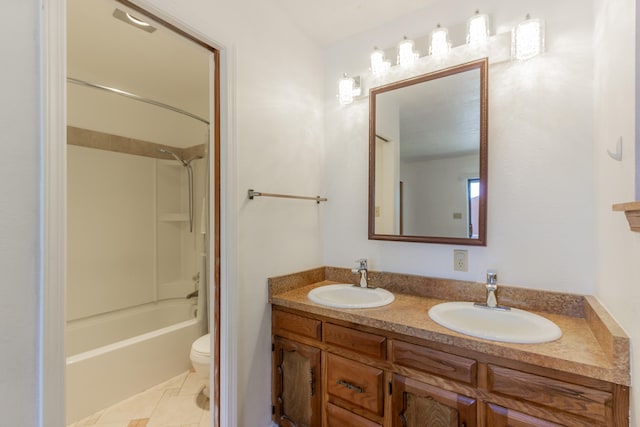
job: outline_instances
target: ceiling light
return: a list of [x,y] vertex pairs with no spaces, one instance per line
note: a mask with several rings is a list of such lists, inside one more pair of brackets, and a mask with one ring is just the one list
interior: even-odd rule
[[128,13],[125,12],[127,18],[135,24],[140,26],[144,26],[146,27],[151,25],[145,22],[135,17],[134,17]]
[[144,21],[139,18],[133,16],[127,12],[116,8],[113,12],[112,16],[117,19],[130,25],[147,32],[152,33],[157,30],[152,25]]
[[543,52],[545,40],[544,27],[544,22],[540,19],[532,19],[527,13],[526,20],[520,23],[513,29],[512,36],[512,57],[519,60],[524,60],[529,59]]
[[448,31],[446,28],[442,28],[439,23],[436,29],[432,31],[431,36],[431,42],[429,51],[430,55],[440,55],[448,53],[450,49],[450,44],[448,35]]
[[373,75],[379,75],[383,74],[390,69],[390,62],[385,59],[384,52],[376,47],[374,47],[374,51],[371,54],[370,59],[371,67],[371,71]]
[[481,14],[477,10],[474,15],[467,22],[467,44],[476,44],[484,42],[488,39],[489,35],[489,17],[485,14]]
[[397,62],[400,66],[404,67],[408,67],[414,64],[419,55],[418,53],[414,51],[414,41],[409,39],[405,35],[403,39],[398,45],[398,55]]

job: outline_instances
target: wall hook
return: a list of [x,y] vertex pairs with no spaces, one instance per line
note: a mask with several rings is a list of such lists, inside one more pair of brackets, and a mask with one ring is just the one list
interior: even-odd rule
[[622,135],[618,140],[616,146],[616,152],[611,152],[608,148],[607,151],[608,155],[613,159],[617,161],[621,161],[622,160],[623,150],[623,140]]

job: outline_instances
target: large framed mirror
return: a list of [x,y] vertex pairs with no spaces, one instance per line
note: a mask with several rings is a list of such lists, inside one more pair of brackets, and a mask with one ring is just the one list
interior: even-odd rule
[[370,89],[369,208],[369,239],[380,240],[486,246],[487,201],[488,99],[488,61],[486,58]]

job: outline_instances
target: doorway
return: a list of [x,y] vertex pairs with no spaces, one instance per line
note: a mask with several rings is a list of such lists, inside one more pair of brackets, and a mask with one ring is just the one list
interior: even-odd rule
[[[194,319],[187,334],[171,344],[172,350],[184,355],[180,365],[165,369],[181,369],[188,360],[190,342],[210,329],[212,340],[211,414],[216,426],[219,418],[220,306],[220,92],[219,51],[127,1],[99,0],[91,2],[68,0],[68,121],[68,218],[67,315],[81,338],[73,341],[67,328],[67,347],[80,343],[80,350],[68,352],[67,364],[84,362],[99,349],[118,347],[133,336],[123,337],[111,330],[83,331],[80,326],[98,324],[104,319],[121,319],[126,333],[142,322],[125,319],[124,314],[144,312],[150,307],[173,305],[186,306],[186,314]],[[129,372],[136,372],[135,364],[125,369],[120,361],[118,371],[83,368],[74,374],[99,388],[99,374],[129,378],[129,386],[148,388],[150,378],[132,380]],[[191,320],[178,318],[147,330],[135,332],[135,336],[145,336],[159,329],[173,328]],[[87,337],[114,335],[110,341],[89,344]],[[200,58],[198,65],[192,65],[191,56]],[[67,385],[73,386],[73,379],[67,376]],[[127,350],[140,356],[142,350]]]
[[467,195],[468,217],[468,238],[476,239],[478,238],[479,224],[480,193],[480,178],[471,178],[467,180]]

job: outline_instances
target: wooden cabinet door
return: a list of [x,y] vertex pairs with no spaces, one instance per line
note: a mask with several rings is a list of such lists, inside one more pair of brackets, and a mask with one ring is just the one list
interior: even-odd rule
[[477,400],[411,379],[394,374],[392,382],[392,407],[393,427],[475,427],[477,423]]
[[272,402],[274,408],[273,421],[283,427],[321,427],[322,422],[321,405],[321,350],[279,337],[274,337],[273,364],[273,379]]
[[526,414],[490,403],[486,405],[486,425],[492,427],[560,427],[563,425],[548,421]]

